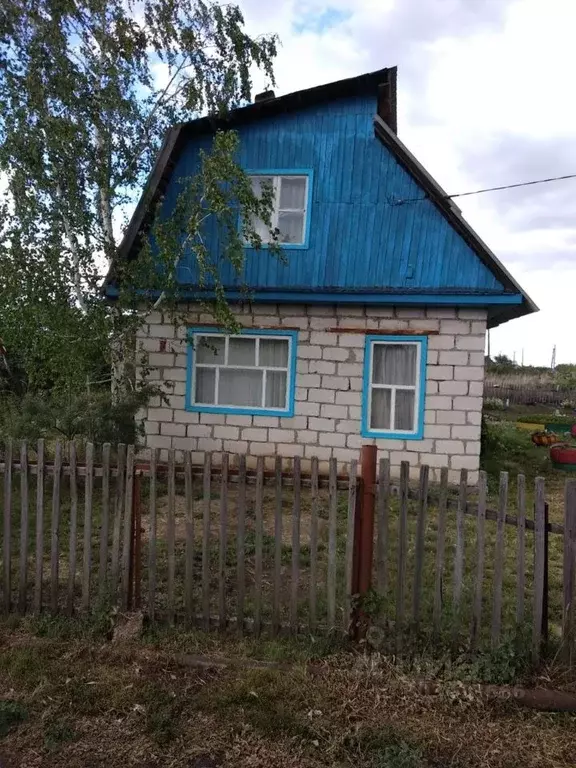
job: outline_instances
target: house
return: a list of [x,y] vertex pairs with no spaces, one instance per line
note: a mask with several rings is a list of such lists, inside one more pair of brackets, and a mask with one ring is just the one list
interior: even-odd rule
[[[402,460],[431,466],[433,477],[446,465],[453,481],[465,467],[476,480],[479,462],[486,329],[538,309],[461,215],[458,208],[400,141],[396,132],[396,68],[391,68],[275,98],[271,91],[230,115],[224,124],[205,117],[171,129],[121,247],[123,258],[135,258],[155,199],[163,193],[165,206],[175,199],[179,178],[193,173],[200,149],[209,147],[215,126],[232,126],[240,135],[240,162],[259,185],[263,177],[273,185],[275,200],[273,220],[280,231],[284,260],[274,259],[266,249],[248,250],[244,279],[252,292],[248,303],[232,273],[222,275],[231,304],[244,329],[239,336],[227,337],[194,302],[195,261],[179,266],[179,279],[191,289],[186,328],[175,329],[159,312],[151,314],[139,340],[159,378],[175,385],[168,404],[153,403],[144,414],[148,448],[245,453],[249,455],[318,457],[322,463],[334,456],[342,466],[358,457],[361,444],[374,441],[396,469]],[[208,245],[217,253],[217,239]]]

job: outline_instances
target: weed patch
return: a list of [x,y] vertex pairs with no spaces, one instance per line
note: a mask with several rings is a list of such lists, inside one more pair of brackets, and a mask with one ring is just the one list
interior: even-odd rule
[[22,723],[27,719],[28,715],[27,709],[22,705],[16,701],[10,700],[2,700],[0,703],[0,738],[7,736],[11,729]]

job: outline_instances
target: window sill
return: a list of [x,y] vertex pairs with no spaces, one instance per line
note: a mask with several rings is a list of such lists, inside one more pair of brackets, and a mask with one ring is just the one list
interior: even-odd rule
[[361,433],[362,437],[369,439],[386,439],[409,440],[423,440],[423,431],[417,433],[409,432],[411,433],[393,432],[377,431],[362,429]]
[[[281,250],[304,250],[309,249],[309,244],[310,243],[306,242],[301,244],[281,243],[277,244]],[[255,251],[262,250],[268,250],[271,244],[267,243],[263,243],[259,249],[256,248],[250,244],[243,244],[243,248],[246,250],[251,250]]]
[[185,410],[192,412],[237,415],[268,416],[290,418],[294,416],[294,409],[259,409],[250,407],[216,406],[187,404]]

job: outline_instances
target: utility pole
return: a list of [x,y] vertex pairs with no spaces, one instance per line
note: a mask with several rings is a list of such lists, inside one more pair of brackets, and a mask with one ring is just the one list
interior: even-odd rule
[[524,348],[522,348],[521,359],[521,366],[524,367]]
[[554,345],[552,353],[551,368],[551,369],[553,372],[556,366],[556,345]]

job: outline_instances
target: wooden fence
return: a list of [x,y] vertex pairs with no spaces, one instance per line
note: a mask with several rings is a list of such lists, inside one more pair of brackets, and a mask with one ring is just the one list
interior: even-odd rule
[[566,483],[563,524],[549,520],[543,478],[528,489],[522,474],[513,480],[514,500],[510,501],[508,473],[501,473],[495,509],[490,508],[486,473],[481,472],[478,487],[470,488],[465,469],[458,488],[449,488],[445,469],[438,486],[429,485],[429,468],[421,466],[418,485],[411,486],[409,464],[402,462],[399,479],[392,478],[388,460],[377,461],[375,446],[363,447],[360,465],[353,461],[346,476],[338,475],[336,461],[330,461],[328,475],[320,475],[318,460],[312,460],[310,475],[302,473],[300,459],[259,458],[248,468],[247,457],[206,453],[202,467],[193,464],[190,452],[179,465],[172,450],[163,464],[155,450],[143,461],[132,446],[84,446],[56,444],[50,457],[42,440],[35,448],[7,443],[0,459],[0,481],[3,503],[2,554],[2,605],[5,613],[77,612],[117,603],[122,610],[145,610],[152,621],[181,622],[247,631],[291,631],[365,633],[370,623],[370,641],[400,650],[427,635],[474,648],[496,646],[515,633],[527,633],[535,657],[549,638],[574,660],[574,603],[576,562],[576,480]]
[[515,380],[511,377],[510,379],[501,383],[486,382],[484,388],[484,398],[498,398],[513,405],[539,405],[560,406],[564,403],[576,403],[576,391],[572,389],[562,389],[552,386],[531,386]]

